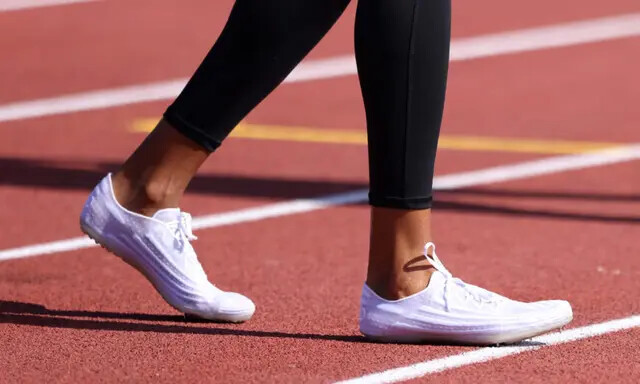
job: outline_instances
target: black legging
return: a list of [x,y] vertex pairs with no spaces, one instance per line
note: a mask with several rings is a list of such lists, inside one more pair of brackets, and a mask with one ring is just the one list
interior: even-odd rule
[[[359,0],[356,19],[355,46],[359,77],[366,111],[368,139],[370,186],[369,201],[374,206],[408,209],[422,209],[431,207],[435,156],[443,110],[447,76],[450,34],[450,0]],[[282,81],[327,32],[343,12],[350,0],[237,0],[223,32],[181,94],[163,115],[172,126],[210,151],[214,151],[237,124]]]

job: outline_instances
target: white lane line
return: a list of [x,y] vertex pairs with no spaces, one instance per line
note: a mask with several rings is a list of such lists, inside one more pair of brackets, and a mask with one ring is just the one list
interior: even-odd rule
[[0,12],[23,10],[35,8],[56,6],[59,5],[65,5],[79,3],[94,2],[99,0],[2,0],[0,3]]
[[493,56],[584,44],[636,36],[640,35],[640,12],[625,15],[553,25],[549,26],[468,38],[459,40],[452,48],[451,56],[453,60],[466,60]]
[[[481,363],[529,351],[534,351],[546,347],[594,337],[633,328],[640,327],[640,315],[635,315],[628,317],[604,322],[544,335],[529,339],[527,344],[499,347],[487,347],[438,359],[430,360],[407,366],[388,370],[356,378],[338,382],[335,384],[366,384],[393,383],[418,378],[431,374],[469,365]],[[539,342],[539,345],[532,345]]]
[[498,166],[482,170],[450,175],[434,181],[434,187],[439,190],[462,188],[472,186],[513,180],[545,175],[567,171],[607,165],[640,159],[640,143],[624,146],[595,151],[588,153],[555,156],[511,165]]
[[164,100],[174,97],[182,90],[187,80],[180,80],[163,82],[87,92],[44,99],[0,105],[0,122],[77,112],[95,110],[153,101]]
[[[547,49],[635,36],[640,35],[640,12],[626,15],[526,29],[453,40],[451,48],[451,61],[461,61],[508,54]],[[0,105],[0,122],[106,108],[146,102],[171,99],[177,96],[188,79],[182,78],[166,81],[78,93],[28,101],[17,102]],[[326,59],[310,60],[302,63],[286,78],[285,83],[295,83],[357,74],[354,55],[345,55]]]
[[[565,155],[472,171],[434,177],[434,190],[441,190],[462,188],[556,173],[640,159],[640,144],[597,151],[586,154]],[[363,202],[367,200],[367,189],[329,195],[315,198],[299,199],[256,207],[195,217],[193,221],[194,229],[212,228],[273,218],[314,211],[347,204]],[[96,246],[93,242],[84,236],[68,239],[13,248],[0,251],[0,261],[25,258],[81,249]]]

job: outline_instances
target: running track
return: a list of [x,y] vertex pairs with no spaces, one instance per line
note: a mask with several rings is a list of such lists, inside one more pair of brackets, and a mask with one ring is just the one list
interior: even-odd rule
[[[442,149],[437,160],[436,231],[439,254],[457,276],[519,299],[566,298],[574,304],[575,320],[565,331],[509,349],[368,343],[357,334],[357,297],[365,272],[368,212],[361,193],[366,186],[366,150],[359,144],[233,138],[207,163],[184,201],[183,208],[200,218],[197,245],[204,268],[218,285],[248,294],[259,306],[253,321],[240,325],[185,322],[161,301],[149,284],[113,256],[78,240],[77,216],[87,193],[106,171],[114,169],[144,136],[131,130],[138,121],[159,116],[167,103],[166,99],[137,101],[116,106],[18,117],[0,123],[0,382],[140,381],[243,382],[332,382],[357,378],[366,383],[412,379],[434,382],[638,382],[640,378],[640,188],[639,79],[636,68],[640,58],[640,39],[631,22],[620,36],[453,61],[443,135],[454,139],[462,135],[521,140],[500,150]],[[31,1],[32,7],[0,9],[0,116],[35,100],[59,101],[64,96],[166,82],[187,77],[221,28],[231,1],[98,1],[64,3]],[[356,77],[349,74],[348,65],[338,73],[285,84],[246,119],[249,124],[306,127],[329,134],[346,129],[364,131],[364,119]],[[457,42],[470,37],[549,26],[565,26],[577,21],[635,20],[640,10],[636,0],[511,2],[454,0],[454,37]],[[352,53],[353,6],[301,68]],[[523,150],[533,140],[548,142],[612,143],[617,148],[588,153],[549,154],[540,149]]]

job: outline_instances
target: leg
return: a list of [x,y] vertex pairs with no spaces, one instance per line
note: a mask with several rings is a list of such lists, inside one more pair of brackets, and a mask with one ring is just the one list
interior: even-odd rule
[[167,302],[182,312],[209,319],[237,322],[247,320],[253,315],[255,307],[251,300],[237,293],[222,291],[210,283],[190,243],[196,237],[191,232],[191,217],[177,208],[180,198],[195,173],[211,152],[215,150],[238,122],[275,88],[324,35],[343,12],[350,0],[237,0],[222,34],[179,97],[166,111],[164,118],[116,174],[105,177],[91,194],[81,214],[80,222],[82,230],[99,243],[142,272],[152,283]]
[[433,268],[422,255],[425,244],[432,240],[431,231],[431,209],[404,210],[373,206],[371,210],[371,224],[369,257],[366,284],[379,295],[387,299],[398,299],[409,296],[424,289],[427,285]]
[[199,144],[181,134],[169,125],[165,120],[161,120],[152,132],[122,166],[112,179],[116,199],[127,209],[147,216],[151,216],[160,209],[178,207],[180,199],[189,183],[199,168],[208,157],[210,153]]
[[154,131],[128,160],[114,177],[114,186],[118,200],[131,210],[149,215],[161,208],[176,207],[189,182],[208,154],[215,150],[238,123],[282,81],[327,32],[343,12],[350,0],[275,0],[271,1],[249,0],[237,0],[224,29],[217,41],[176,101],[170,106]]
[[386,341],[403,342],[433,341],[484,344],[514,342],[566,325],[572,318],[571,306],[565,301],[548,301],[532,303],[517,302],[453,278],[435,254],[435,247],[431,241],[431,222],[430,211],[435,155],[443,108],[448,65],[450,18],[450,0],[360,0],[356,23],[356,56],[366,110],[369,144],[371,223],[371,237],[368,275],[362,294],[360,321],[361,332],[370,337]]
[[372,207],[370,256],[367,283],[376,292],[386,298],[395,299],[410,295],[423,289],[428,284],[430,265],[421,256],[424,245],[431,240],[431,218],[430,213],[435,156],[445,98],[450,34],[450,0],[361,0],[358,6],[356,24],[356,52],[358,68],[366,111],[369,142],[370,200]]

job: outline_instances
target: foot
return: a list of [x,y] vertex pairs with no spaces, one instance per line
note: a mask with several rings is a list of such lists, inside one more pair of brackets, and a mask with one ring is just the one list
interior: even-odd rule
[[97,243],[116,255],[138,270],[149,280],[164,299],[173,307],[186,314],[217,321],[241,322],[250,319],[255,310],[255,305],[250,299],[237,293],[222,291],[209,282],[190,241],[196,239],[191,230],[191,216],[175,208],[161,209],[151,217],[131,212],[120,205],[114,196],[110,173],[98,184],[89,197],[81,214],[80,223],[81,229]]
[[[572,309],[568,302],[559,300],[543,301],[528,303],[515,301],[464,282],[457,278],[453,278],[435,254],[435,245],[428,243],[425,247],[424,255],[435,268],[428,286],[423,290],[411,296],[398,300],[386,300],[380,297],[365,284],[362,291],[360,318],[360,330],[364,335],[376,340],[390,342],[438,342],[485,345],[517,342],[564,326],[572,320]],[[432,257],[428,257],[428,249],[433,247]]]

